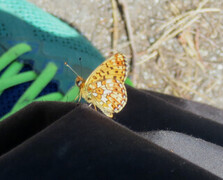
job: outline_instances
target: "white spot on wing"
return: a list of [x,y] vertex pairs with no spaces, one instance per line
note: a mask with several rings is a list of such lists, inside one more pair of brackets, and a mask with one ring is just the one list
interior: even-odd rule
[[101,82],[99,82],[101,81],[97,82],[97,87],[101,87]]
[[112,104],[110,103],[107,105],[111,108],[112,108]]
[[96,97],[97,95],[97,93],[91,93],[94,94],[92,95]]
[[94,87],[91,83],[89,86],[91,89],[95,89],[95,85]]
[[106,83],[110,84],[108,83],[112,83],[112,79],[108,79],[107,78]]
[[105,89],[104,92],[105,95],[109,94],[113,91]]
[[101,102],[102,100],[105,104],[107,101],[107,100],[106,96],[103,95],[101,99]]

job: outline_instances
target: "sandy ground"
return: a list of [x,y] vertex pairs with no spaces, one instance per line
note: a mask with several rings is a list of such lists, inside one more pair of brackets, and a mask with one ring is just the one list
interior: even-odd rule
[[[117,6],[120,8],[115,8],[116,0],[48,0],[28,0],[48,12],[60,18],[65,20],[80,31],[96,46],[105,57],[109,56],[113,52],[119,51],[125,54],[130,59],[134,56],[134,73],[130,74],[136,87],[151,90],[210,104],[220,108],[223,108],[223,43],[223,1],[211,0],[207,1],[189,0],[119,0],[119,2],[124,2],[126,6]],[[131,24],[130,30],[132,31],[130,39],[125,26],[126,21],[124,12],[128,12],[129,20]],[[124,7],[126,11],[121,11]],[[134,52],[131,50],[132,45]],[[115,21],[117,23],[114,28]]]

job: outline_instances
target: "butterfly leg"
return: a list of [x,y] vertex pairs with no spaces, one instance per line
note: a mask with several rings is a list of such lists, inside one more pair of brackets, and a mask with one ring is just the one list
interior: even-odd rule
[[[79,93],[78,97],[77,95],[74,101],[75,103],[76,101],[79,103],[81,99],[81,95]],[[77,100],[78,98],[78,101]]]
[[75,103],[77,99],[78,99],[79,95],[78,94],[74,100]]
[[[94,105],[93,105],[95,110],[97,111],[97,107]],[[93,103],[89,104],[89,107],[93,106],[92,105],[92,104]]]
[[81,95],[79,95],[78,103],[79,101],[80,103],[81,97]]

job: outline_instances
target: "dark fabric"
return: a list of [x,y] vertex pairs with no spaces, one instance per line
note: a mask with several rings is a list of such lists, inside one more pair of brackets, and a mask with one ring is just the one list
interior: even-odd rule
[[0,123],[0,179],[203,179],[219,179],[223,178],[223,163],[222,159],[223,155],[223,122],[222,118],[223,111],[209,106],[153,92],[141,90],[137,90],[127,86],[128,98],[128,102],[125,108],[113,118],[113,120],[85,105],[72,103],[50,102],[36,102],[28,106]]

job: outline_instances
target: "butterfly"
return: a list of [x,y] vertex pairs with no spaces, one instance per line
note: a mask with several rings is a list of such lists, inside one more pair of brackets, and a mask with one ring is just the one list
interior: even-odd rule
[[[78,75],[75,83],[79,88],[79,98],[83,97],[88,103],[92,104],[97,107],[107,116],[113,118],[113,113],[117,113],[121,111],[125,106],[127,102],[127,92],[124,83],[127,77],[128,71],[128,64],[124,55],[120,53],[117,53],[112,56],[106,60],[94,70],[86,80],[82,78],[82,77]],[[65,64],[68,66],[70,65]]]

